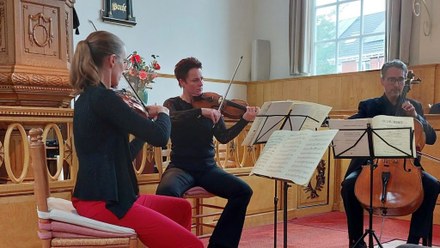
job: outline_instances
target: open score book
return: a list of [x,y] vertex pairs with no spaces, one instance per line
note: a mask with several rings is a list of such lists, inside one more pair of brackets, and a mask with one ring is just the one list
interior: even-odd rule
[[[416,157],[416,147],[413,135],[414,125],[414,119],[411,117],[405,117],[380,115],[372,118],[358,119],[329,119],[329,128],[339,130],[333,141],[333,149],[335,157],[342,158],[365,157]],[[369,144],[367,131],[367,124],[370,124],[372,131],[372,144]],[[370,145],[372,145],[373,150],[370,154]]]
[[332,140],[336,134],[338,130],[330,130],[314,131],[310,130],[296,131],[278,130],[273,133],[265,145],[262,152],[252,170],[250,175],[257,175],[277,179],[287,180],[299,185],[307,186],[318,164]]
[[250,174],[253,174],[270,178],[290,181],[298,185],[302,185],[306,186],[309,182],[318,164],[331,141],[337,132],[336,130],[316,131],[327,117],[332,107],[311,102],[286,100],[288,101],[273,101],[265,102],[252,125],[242,145],[252,145],[258,143],[266,143]]
[[285,101],[269,101],[264,103],[261,108],[249,131],[242,144],[244,146],[249,146],[254,144],[267,142],[272,133],[276,130],[289,130],[294,131],[310,129],[310,130],[314,130],[320,127],[322,123],[327,117],[332,107],[311,102],[287,100]]

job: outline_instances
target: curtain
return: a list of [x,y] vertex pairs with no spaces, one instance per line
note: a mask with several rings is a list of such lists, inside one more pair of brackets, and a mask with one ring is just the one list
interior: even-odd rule
[[408,65],[410,64],[410,47],[412,23],[413,9],[412,5],[412,1],[403,0],[386,0],[386,27],[385,50],[386,62],[395,59],[400,59]]
[[289,11],[289,50],[290,74],[299,76],[300,75],[304,75],[310,73],[311,51],[310,45],[312,44],[311,35],[312,26],[311,26],[309,17],[310,11],[310,1],[306,0],[290,0]]

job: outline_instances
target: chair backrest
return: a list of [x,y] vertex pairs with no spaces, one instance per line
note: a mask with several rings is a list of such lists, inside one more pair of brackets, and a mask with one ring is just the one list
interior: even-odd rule
[[50,192],[48,176],[48,171],[45,148],[42,138],[43,130],[34,128],[29,131],[30,141],[30,151],[31,161],[34,173],[34,193],[36,198],[38,218],[38,235],[43,243],[43,247],[60,246],[96,246],[108,246],[112,244],[118,244],[118,247],[137,247],[137,235],[133,229],[109,224],[91,219],[78,215],[71,202],[64,199],[50,197]]
[[31,161],[33,169],[34,175],[34,192],[36,199],[37,207],[39,211],[48,212],[48,208],[47,199],[50,195],[48,179],[48,172],[46,162],[46,156],[44,143],[42,141],[42,137],[43,129],[34,129],[34,128],[29,131],[30,139],[30,151]]
[[155,151],[155,163],[159,174],[159,178],[162,178],[162,175],[163,173],[166,169],[170,162],[171,147],[171,143],[170,140],[166,146],[167,147],[154,147]]

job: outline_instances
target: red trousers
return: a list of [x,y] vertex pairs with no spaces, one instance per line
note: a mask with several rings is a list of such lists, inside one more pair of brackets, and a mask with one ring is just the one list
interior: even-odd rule
[[105,202],[101,201],[83,201],[76,198],[72,198],[72,203],[80,215],[93,219],[112,224],[131,228],[135,230],[141,242],[145,245],[152,248],[159,247],[163,248],[168,247],[173,248],[177,247],[194,248],[199,247],[203,248],[203,244],[191,231],[191,205],[187,200],[179,198],[165,196],[151,195],[141,195],[129,210],[123,218],[119,219],[110,211],[105,206]]

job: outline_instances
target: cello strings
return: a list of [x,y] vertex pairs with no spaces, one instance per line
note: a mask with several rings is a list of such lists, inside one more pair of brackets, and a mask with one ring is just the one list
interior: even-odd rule
[[440,158],[438,158],[434,156],[424,153],[418,151],[417,154],[423,157],[425,157],[430,160],[436,162],[440,162]]

